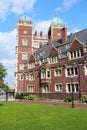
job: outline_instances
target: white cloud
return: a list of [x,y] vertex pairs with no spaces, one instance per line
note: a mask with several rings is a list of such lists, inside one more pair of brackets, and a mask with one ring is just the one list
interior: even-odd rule
[[34,30],[38,30],[40,32],[42,29],[43,31],[44,32],[42,33],[47,34],[49,26],[50,26],[51,22],[51,20],[46,20],[48,21],[41,21],[35,24]]
[[74,33],[79,31],[81,30],[75,27],[72,31]]
[[60,4],[62,5],[56,8],[56,12],[59,11],[64,11],[68,9],[77,3],[79,0],[65,0]]
[[15,79],[14,75],[15,71],[15,52],[16,38],[16,29],[14,29],[14,30],[10,32],[6,32],[4,33],[0,32],[0,61],[5,67],[6,69],[7,67],[7,74],[8,74],[5,80],[6,82],[10,83],[14,83]]
[[[4,55],[6,55],[6,57],[9,57],[9,58],[14,55],[15,53],[14,53],[14,49],[15,49],[15,43],[16,43],[16,29],[14,29],[13,31],[10,32],[4,32],[4,33],[0,32],[0,42],[1,44],[0,44],[0,55],[2,55],[2,58]],[[2,53],[2,50],[4,53]],[[3,54],[3,55],[2,54]]]
[[[16,39],[16,29],[12,30],[14,31],[8,32],[3,32],[5,33],[0,32],[0,62],[7,68],[7,72],[8,74],[5,80],[5,82],[8,82],[10,84],[14,84],[15,82],[15,75],[14,77],[15,69],[16,62],[15,57],[16,59],[15,54]],[[46,34],[50,25],[51,21],[52,20],[47,20],[49,21],[41,21],[36,24],[35,25],[34,29],[36,29],[40,31],[43,30],[45,34]]]
[[68,31],[68,33],[66,34],[70,35],[70,33],[80,32],[79,31],[81,30],[76,27],[74,28],[72,29],[74,30]]
[[0,19],[5,19],[6,18],[8,14],[13,13],[18,14],[18,15],[23,13],[25,8],[26,11],[31,11],[32,10],[34,5],[36,1],[37,0],[20,0],[22,1],[18,0],[1,0],[3,1],[0,0]]

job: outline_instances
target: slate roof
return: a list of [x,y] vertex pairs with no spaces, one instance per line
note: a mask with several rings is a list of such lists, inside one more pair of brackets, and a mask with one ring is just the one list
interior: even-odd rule
[[52,45],[48,43],[46,44],[42,46],[40,46],[42,47],[38,49],[38,50],[34,55],[35,59],[38,60],[39,60],[39,58],[43,56],[44,58],[47,57],[48,57],[50,49],[52,48]]
[[67,42],[72,42],[72,39],[73,41],[75,37],[84,44],[87,45],[87,29],[85,29],[78,32],[74,33],[72,33],[72,34],[68,36],[68,38]]
[[83,29],[85,30],[82,30],[78,32],[70,34],[67,39],[66,43],[63,43],[62,45],[62,39],[56,40],[51,43],[52,44],[48,43],[44,45],[40,48],[38,50],[34,55],[35,59],[38,60],[39,60],[40,56],[43,56],[45,58],[49,56],[49,53],[52,47],[54,46],[58,51],[59,52],[64,55],[66,56],[68,50],[71,44],[75,38],[76,37],[80,42],[86,46],[87,46],[87,29]]

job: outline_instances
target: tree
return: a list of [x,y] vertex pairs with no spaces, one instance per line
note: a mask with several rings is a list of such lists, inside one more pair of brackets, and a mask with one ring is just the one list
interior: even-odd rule
[[6,95],[6,102],[8,98],[7,90],[8,92],[8,85],[6,84],[4,84],[3,79],[4,78],[6,77],[7,73],[6,71],[8,70],[0,63],[0,88],[1,88],[5,91]]
[[8,93],[9,89],[8,84],[3,84],[5,83],[2,84],[1,82],[0,87],[1,88],[5,91],[6,97],[6,101],[8,101]]
[[0,63],[0,81],[4,80],[2,79],[6,77],[7,73],[6,71],[8,70]]

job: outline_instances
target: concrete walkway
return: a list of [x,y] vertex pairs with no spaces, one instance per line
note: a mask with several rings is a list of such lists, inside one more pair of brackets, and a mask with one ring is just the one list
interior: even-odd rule
[[[0,101],[6,101],[6,95],[0,95]],[[12,97],[14,96],[8,96],[8,101],[13,101],[16,100]]]

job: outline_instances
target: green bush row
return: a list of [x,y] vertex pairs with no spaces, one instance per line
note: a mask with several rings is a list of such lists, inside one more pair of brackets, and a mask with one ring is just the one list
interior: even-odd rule
[[15,97],[15,99],[19,99],[30,100],[45,100],[47,99],[42,97],[42,98],[37,97],[39,96],[33,95],[29,95],[29,93],[20,93],[22,94],[17,93]]

